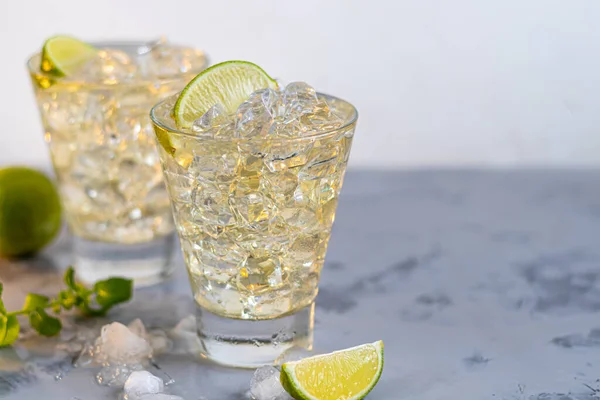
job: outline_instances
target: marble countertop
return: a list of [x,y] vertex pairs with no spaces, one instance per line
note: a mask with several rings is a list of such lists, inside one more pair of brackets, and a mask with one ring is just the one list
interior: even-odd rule
[[[315,347],[323,352],[381,339],[385,342],[385,366],[382,378],[368,399],[471,400],[587,400],[600,398],[600,171],[467,171],[349,172],[345,183],[317,299]],[[95,385],[91,370],[71,368],[68,360],[57,360],[50,346],[20,344],[17,348],[0,350],[0,397],[11,399],[83,400],[116,398],[116,391]],[[173,393],[188,399],[244,399],[252,371],[229,369],[182,357],[169,356],[159,360],[161,371],[174,378]],[[111,319],[128,322],[139,316],[149,326],[171,326],[194,310],[181,256],[177,256],[177,272],[169,282],[136,292],[134,301],[111,314]],[[34,260],[15,262],[0,261],[0,280],[4,281],[7,307],[19,307],[25,291],[50,291],[60,280],[60,269],[68,263],[68,238],[63,238]]]

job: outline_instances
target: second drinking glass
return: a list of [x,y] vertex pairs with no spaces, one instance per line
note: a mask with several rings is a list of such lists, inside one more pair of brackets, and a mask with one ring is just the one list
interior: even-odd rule
[[[148,113],[151,106],[161,99],[182,89],[191,78],[206,67],[207,61],[203,52],[158,41],[147,43],[133,43],[119,42],[88,45],[70,38],[59,37],[48,40],[42,53],[31,56],[28,66],[41,116],[69,228],[74,235],[73,262],[82,281],[90,282],[110,276],[125,276],[133,279],[136,285],[150,284],[160,280],[171,271],[169,265],[173,246],[174,230],[168,196],[165,188]],[[68,57],[73,46],[78,48],[70,53],[84,54],[89,58],[74,70],[65,60],[65,65],[50,65],[53,58]]]

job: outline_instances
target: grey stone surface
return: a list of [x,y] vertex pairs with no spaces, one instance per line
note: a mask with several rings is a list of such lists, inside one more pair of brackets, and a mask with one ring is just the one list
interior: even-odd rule
[[[381,339],[385,342],[386,363],[382,378],[368,399],[471,400],[485,399],[520,400],[599,400],[600,394],[600,171],[471,171],[349,172],[342,195],[317,301],[315,347],[323,352]],[[91,370],[71,369],[69,361],[55,356],[51,340],[45,346],[24,341],[14,348],[0,350],[0,395],[10,399],[116,399],[116,392],[94,385]],[[230,369],[181,356],[161,359],[155,374],[169,374],[175,381],[171,391],[188,399],[245,399],[252,371]],[[180,256],[174,278],[164,284],[137,292],[134,301],[109,316],[125,323],[139,316],[149,326],[170,327],[194,309]],[[51,292],[59,280],[60,268],[68,263],[68,240],[61,240],[35,260],[12,262],[0,261],[0,279],[4,282],[8,308],[19,307],[25,292],[32,290]]]

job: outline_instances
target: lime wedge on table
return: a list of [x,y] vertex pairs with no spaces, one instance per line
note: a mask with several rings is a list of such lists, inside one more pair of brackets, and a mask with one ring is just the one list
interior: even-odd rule
[[283,364],[281,374],[281,382],[284,387],[295,399],[308,400],[335,400],[339,399],[356,400],[362,399],[373,389],[380,377],[383,369],[383,352],[384,346],[382,340],[374,343],[362,345],[352,348]]
[[213,66],[205,70],[198,75],[184,88],[176,102],[173,112],[174,119],[178,126],[184,128],[189,128],[195,120],[200,117],[216,104],[222,104],[228,113],[234,113],[240,104],[246,100],[255,91],[267,88],[277,88],[277,83],[259,67],[252,63],[244,61],[228,61]]
[[79,68],[96,55],[98,50],[92,46],[86,43],[74,38],[66,36],[56,36],[48,39],[44,44],[42,51],[41,70],[47,72],[60,76],[67,76],[72,74]]

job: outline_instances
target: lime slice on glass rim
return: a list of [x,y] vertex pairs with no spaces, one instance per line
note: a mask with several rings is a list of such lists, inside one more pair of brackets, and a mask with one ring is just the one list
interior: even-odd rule
[[86,43],[74,38],[66,36],[55,36],[46,40],[43,47],[40,67],[42,71],[53,74],[57,76],[67,76],[72,74],[97,54],[98,50],[94,47]]
[[294,399],[303,400],[334,400],[339,399],[356,400],[363,399],[373,388],[377,383],[382,373],[384,362],[383,352],[384,348],[382,340],[369,344],[365,344],[348,349],[308,358],[298,361],[283,364],[280,377],[283,387]]
[[235,60],[217,64],[203,71],[198,75],[184,88],[176,102],[173,111],[173,116],[178,128],[190,128],[195,120],[200,117],[216,104],[221,104],[229,114],[234,113],[240,105],[254,92],[261,89],[270,88],[276,89],[279,85],[266,72],[251,62]]

